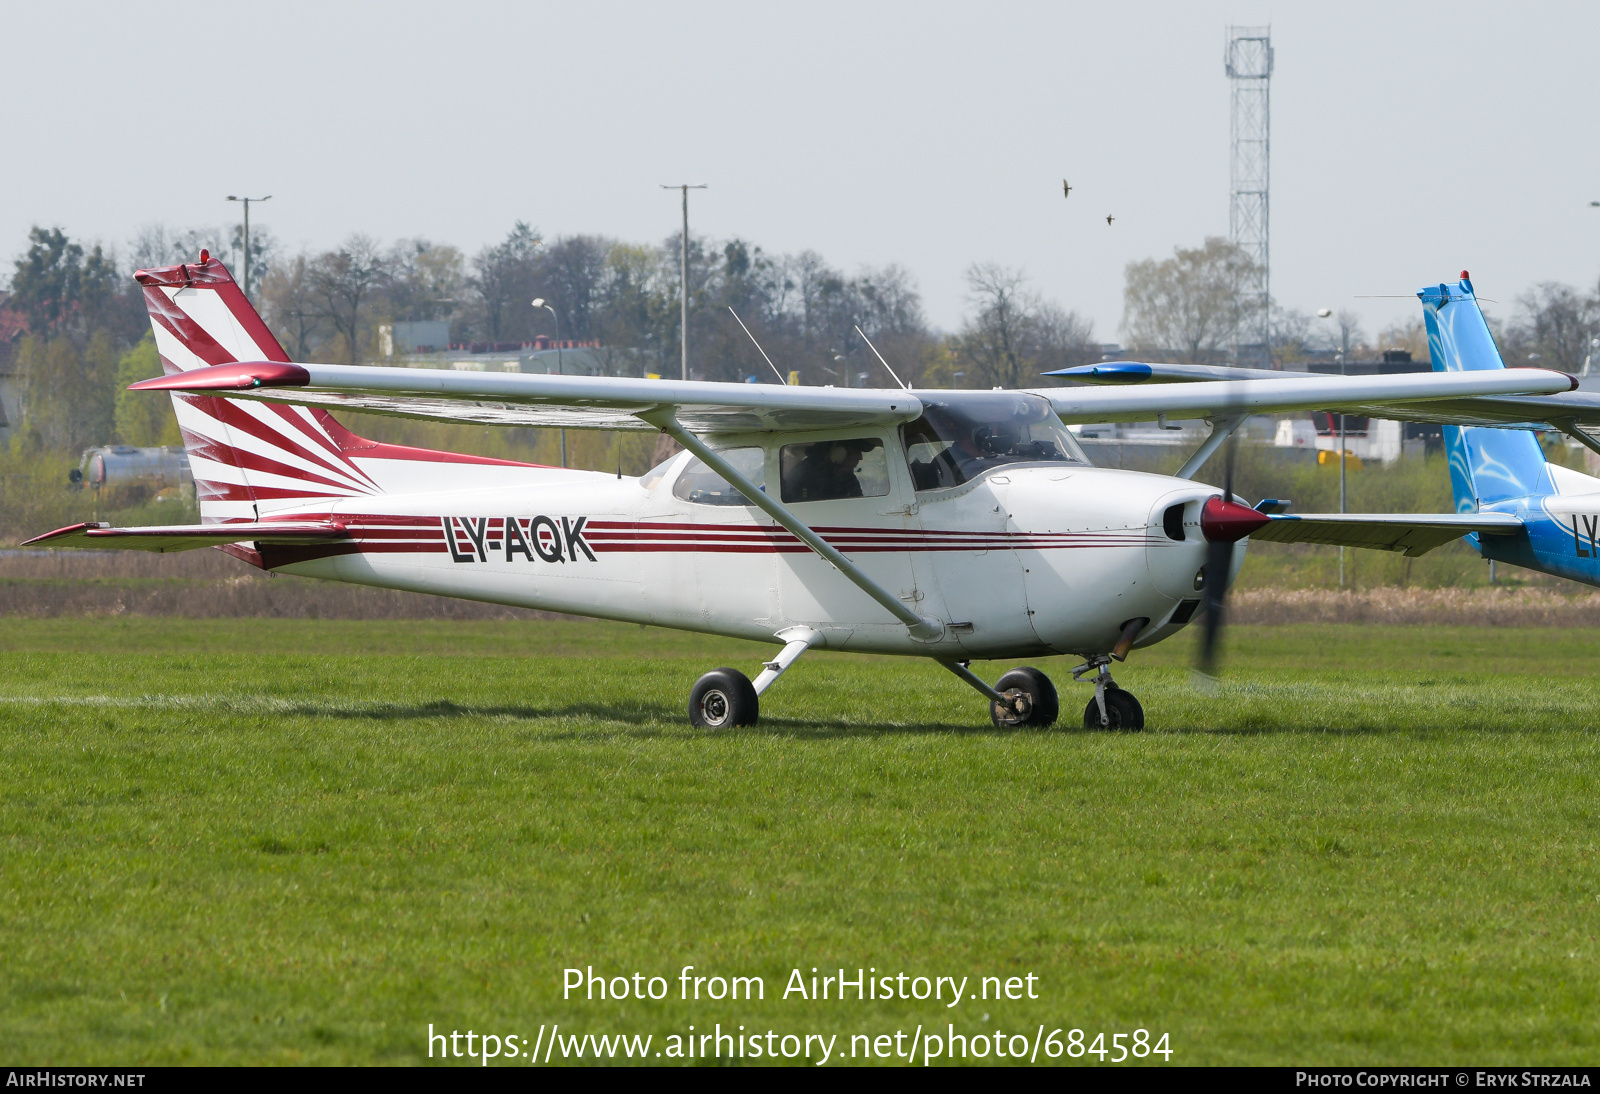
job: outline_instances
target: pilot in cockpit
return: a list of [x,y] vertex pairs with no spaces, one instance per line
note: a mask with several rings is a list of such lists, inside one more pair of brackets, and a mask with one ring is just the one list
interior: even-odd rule
[[803,456],[792,465],[783,469],[783,498],[792,501],[826,500],[862,497],[863,493],[856,471],[864,450],[862,442],[850,440],[838,440],[805,445]]

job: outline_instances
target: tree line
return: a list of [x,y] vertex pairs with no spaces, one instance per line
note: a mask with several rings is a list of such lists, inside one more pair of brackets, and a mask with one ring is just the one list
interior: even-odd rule
[[[680,237],[644,245],[586,233],[549,239],[520,221],[499,241],[469,256],[452,245],[415,237],[384,244],[358,233],[329,251],[284,254],[268,231],[256,229],[251,238],[252,295],[266,322],[294,360],[374,364],[379,356],[378,328],[387,323],[434,320],[448,323],[452,344],[522,344],[557,333],[551,314],[530,304],[542,296],[559,314],[560,338],[600,343],[599,368],[610,375],[678,375],[681,331]],[[813,251],[774,255],[746,239],[712,240],[690,234],[688,272],[691,376],[704,380],[777,382],[751,335],[784,375],[793,370],[806,385],[883,386],[893,383],[862,336],[870,339],[904,381],[921,386],[1009,387],[1035,382],[1040,372],[1098,358],[1091,322],[1043,297],[1019,270],[976,263],[967,271],[968,313],[955,333],[938,332],[928,321],[914,279],[896,264],[846,273]],[[175,424],[161,401],[128,395],[125,383],[160,372],[133,270],[195,260],[202,247],[227,260],[239,278],[243,242],[237,230],[156,226],[141,231],[122,252],[70,239],[60,228],[35,228],[14,266],[5,310],[18,320],[15,339],[0,348],[23,391],[24,420],[12,443],[34,450],[67,450],[112,440],[135,444],[177,443]]]
[[[1231,359],[1247,318],[1246,304],[1236,288],[1254,271],[1250,255],[1223,238],[1211,237],[1195,248],[1175,248],[1172,257],[1131,262],[1126,269],[1122,330],[1133,356],[1196,363],[1224,363]],[[1556,282],[1543,282],[1515,298],[1508,318],[1490,308],[1485,314],[1508,367],[1537,365],[1580,374],[1594,361],[1600,368],[1600,282],[1589,291]],[[1419,306],[1415,318],[1389,326],[1370,339],[1358,314],[1348,309],[1315,316],[1271,302],[1268,327],[1273,364],[1292,364],[1316,355],[1342,354],[1347,360],[1376,359],[1383,351],[1399,349],[1411,352],[1415,360],[1428,360],[1427,340]]]
[[[443,320],[454,343],[520,344],[557,333],[550,313],[529,303],[541,296],[557,310],[561,338],[600,343],[599,369],[612,375],[678,375],[680,335],[680,237],[643,245],[586,233],[546,239],[535,227],[517,222],[502,239],[470,256],[451,245],[414,237],[385,244],[359,234],[328,250],[286,254],[266,230],[251,233],[252,294],[267,323],[293,359],[353,363],[377,361],[379,326],[400,321]],[[892,382],[856,328],[876,345],[903,380],[922,387],[1013,387],[1039,383],[1040,372],[1101,359],[1091,321],[1039,294],[1019,270],[978,262],[967,269],[967,311],[957,330],[943,333],[929,324],[913,277],[896,264],[846,273],[813,251],[775,255],[744,239],[714,240],[690,235],[689,264],[690,374],[706,380],[778,382],[735,317],[736,313],[782,372],[796,371],[804,384],[888,386]],[[97,443],[172,444],[179,440],[167,402],[126,393],[127,383],[161,372],[133,270],[194,260],[203,246],[240,269],[243,243],[238,229],[155,227],[143,229],[121,251],[71,238],[60,228],[35,227],[13,265],[9,293],[0,306],[0,371],[13,374],[23,395],[23,420],[13,432],[14,449],[67,452]],[[1122,330],[1131,357],[1206,362],[1230,360],[1245,314],[1237,288],[1251,260],[1230,242],[1214,239],[1126,267]],[[1600,347],[1600,292],[1546,282],[1518,298],[1507,321],[1490,316],[1508,364],[1535,364],[1577,372]],[[1272,354],[1278,364],[1337,351],[1352,359],[1398,347],[1427,356],[1420,321],[1394,326],[1369,339],[1354,312],[1319,318],[1274,305],[1271,312]]]

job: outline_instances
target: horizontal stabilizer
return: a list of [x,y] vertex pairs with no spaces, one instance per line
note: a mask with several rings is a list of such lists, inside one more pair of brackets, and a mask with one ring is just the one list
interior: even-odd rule
[[264,543],[278,545],[304,545],[346,538],[345,526],[329,521],[265,521],[215,524],[114,528],[104,523],[79,523],[25,541],[24,546],[85,548],[171,552],[243,542]]
[[1468,534],[1513,534],[1525,528],[1523,522],[1514,515],[1490,512],[1461,514],[1320,514],[1272,515],[1270,523],[1251,534],[1252,542],[1309,543],[1404,552],[1413,558]]

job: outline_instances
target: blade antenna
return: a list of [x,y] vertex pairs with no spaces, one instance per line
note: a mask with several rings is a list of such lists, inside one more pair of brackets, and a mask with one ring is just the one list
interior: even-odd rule
[[902,389],[909,391],[910,387],[901,380],[883,356],[864,333],[859,326],[855,325],[855,330],[863,339],[872,351],[878,358],[894,380],[899,384]]
[[787,385],[787,379],[770,359],[734,309],[730,305],[728,309],[755,346],[777,376],[780,382]]

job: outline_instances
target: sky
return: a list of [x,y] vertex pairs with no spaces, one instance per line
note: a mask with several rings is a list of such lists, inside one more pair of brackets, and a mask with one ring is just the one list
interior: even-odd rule
[[1600,148],[1592,134],[1600,81],[1600,4],[1400,3],[829,3],[388,3],[183,5],[61,3],[5,6],[9,55],[0,72],[7,154],[0,214],[0,256],[20,254],[35,223],[119,245],[155,221],[177,228],[232,221],[226,194],[273,195],[252,217],[289,249],[327,249],[355,231],[385,240],[418,235],[474,252],[525,219],[549,237],[578,232],[657,242],[677,231],[680,199],[662,183],[707,183],[691,196],[691,234],[745,238],[774,253],[812,249],[846,270],[898,262],[913,275],[934,324],[954,330],[969,309],[963,272],[976,261],[1022,269],[1040,294],[1093,320],[1097,339],[1118,341],[1125,265],[1228,233],[1230,87],[1222,66],[1227,25],[1271,23],[1276,60],[1271,93],[1271,289],[1284,307],[1357,311],[1370,334],[1420,313],[1407,293],[1470,268],[1478,290],[1508,313],[1516,296],[1545,280],[1594,287],[1600,267]]

